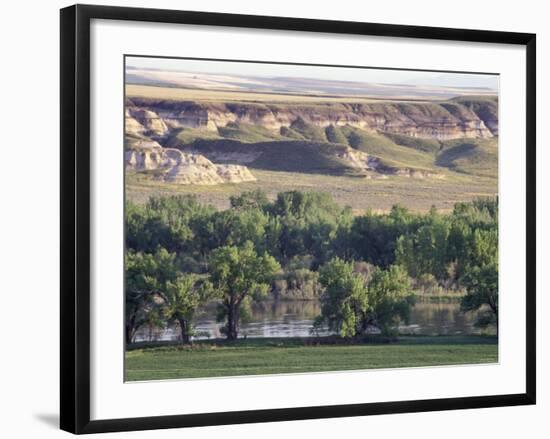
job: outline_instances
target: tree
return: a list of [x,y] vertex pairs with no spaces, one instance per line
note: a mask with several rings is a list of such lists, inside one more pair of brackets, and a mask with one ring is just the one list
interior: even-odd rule
[[264,211],[268,213],[270,217],[266,226],[266,243],[270,252],[275,255],[284,263],[290,261],[293,257],[308,254],[315,255],[314,269],[325,262],[335,255],[342,255],[347,256],[351,253],[350,236],[349,232],[353,218],[352,209],[340,207],[328,193],[290,191],[279,193],[276,199],[273,203],[264,206]]
[[178,274],[174,280],[167,281],[163,292],[158,292],[164,301],[163,312],[169,322],[177,322],[180,328],[182,343],[189,343],[192,332],[192,320],[196,309],[208,300],[212,291],[211,286],[209,282],[201,282],[197,275],[191,274],[182,275]]
[[344,337],[352,337],[362,334],[370,327],[376,327],[384,334],[391,333],[400,320],[407,321],[409,316],[410,308],[414,303],[414,297],[410,292],[410,281],[405,270],[399,266],[393,265],[386,270],[377,268],[359,273],[354,270],[354,263],[335,258],[320,269],[319,279],[325,290],[321,297],[321,314],[315,322],[315,328],[327,323],[328,329]]
[[144,292],[135,290],[131,288],[126,288],[125,321],[125,338],[127,345],[134,341],[137,331],[142,327],[147,325],[154,326],[160,326],[160,323],[158,309],[154,301],[152,296]]
[[259,300],[267,295],[271,281],[275,275],[281,268],[278,262],[271,256],[266,253],[262,255],[257,254],[252,243],[248,240],[243,246],[224,246],[213,251],[210,260],[210,278],[213,284],[213,288],[222,296],[220,319],[226,319],[225,333],[228,340],[237,339],[240,319],[241,306],[246,306],[250,299]]
[[315,321],[316,328],[326,323],[330,330],[344,337],[352,337],[358,335],[362,329],[362,322],[369,306],[368,297],[368,290],[363,276],[354,272],[352,262],[346,262],[339,258],[334,258],[319,269],[319,279],[325,290],[321,296],[321,314]]
[[393,332],[398,325],[399,321],[408,322],[411,306],[414,305],[414,296],[411,292],[411,287],[410,280],[405,270],[401,266],[395,265],[391,265],[386,271],[378,268],[373,271],[369,280],[368,287],[369,308],[367,313],[363,322],[363,330],[366,330],[369,326],[378,328],[384,334],[389,334]]
[[442,280],[447,276],[449,233],[450,226],[442,217],[432,212],[427,223],[423,225],[413,233],[400,236],[397,240],[395,254],[397,264],[405,267],[410,275],[414,277],[418,277],[424,274],[432,274],[438,279]]
[[209,244],[210,250],[224,246],[242,246],[246,241],[250,241],[254,244],[256,248],[263,248],[265,240],[265,230],[268,220],[267,215],[260,209],[251,207],[243,210],[234,209],[230,209],[218,212],[213,215],[212,220],[211,229],[209,235]]
[[159,246],[164,248],[171,252],[190,254],[200,253],[202,244],[202,235],[207,236],[205,228],[215,211],[211,206],[205,206],[198,202],[195,196],[173,196],[169,197],[151,197],[144,206],[134,204],[130,202],[126,203],[125,225],[126,229],[126,244],[127,248],[150,253],[154,253]]
[[156,268],[156,264],[153,255],[129,250],[125,256],[125,310],[126,314],[125,325],[125,331],[126,343],[132,343],[137,331],[144,325],[149,324],[158,323],[158,305],[155,300],[154,293],[157,289],[158,283],[154,275]]
[[483,228],[488,225],[490,226],[496,224],[498,221],[498,198],[478,198],[469,203],[456,203],[453,210],[453,217],[461,220],[477,228]]
[[131,342],[137,329],[152,319],[162,315],[170,322],[175,322],[179,323],[183,343],[187,343],[190,339],[193,314],[196,308],[207,301],[211,289],[206,281],[201,283],[196,275],[189,274],[185,275],[180,271],[178,261],[175,253],[169,253],[165,248],[160,248],[154,253],[148,253],[128,251],[126,255],[126,334],[127,342]]
[[419,218],[411,214],[404,208],[397,205],[392,207],[391,212],[387,215],[378,215],[368,211],[366,215],[356,217],[351,228],[351,241],[353,245],[355,253],[358,258],[374,265],[386,268],[395,263],[395,257],[397,241],[400,236],[413,231],[418,227]]
[[486,326],[492,323],[496,323],[498,332],[498,234],[497,229],[493,230],[475,230],[471,236],[470,243],[468,250],[468,261],[460,280],[461,285],[466,289],[467,293],[463,298],[461,304],[462,311],[470,311],[479,310],[485,306],[489,308],[480,314],[477,321],[478,326]]
[[262,209],[269,204],[269,201],[266,194],[262,190],[258,189],[254,191],[243,192],[238,196],[230,196],[230,204],[231,208],[239,210],[254,209]]

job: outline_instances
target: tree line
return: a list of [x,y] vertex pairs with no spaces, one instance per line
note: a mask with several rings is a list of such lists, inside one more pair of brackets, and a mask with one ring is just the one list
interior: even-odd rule
[[208,302],[216,301],[218,305],[217,320],[224,323],[222,331],[229,340],[237,339],[240,323],[246,320],[252,303],[269,297],[318,298],[321,303],[321,314],[315,321],[314,330],[324,326],[343,337],[354,337],[375,327],[384,333],[393,333],[400,321],[407,321],[414,298],[413,289],[429,284],[448,289],[465,289],[461,305],[464,311],[483,309],[478,324],[485,325],[498,322],[498,204],[496,199],[482,199],[456,204],[451,214],[442,214],[434,209],[423,215],[395,205],[388,214],[368,213],[355,217],[349,207],[342,208],[326,193],[293,191],[280,193],[271,202],[261,190],[230,197],[230,208],[221,211],[200,202],[193,196],[152,197],[144,206],[127,202],[125,220],[126,253],[125,257],[126,325],[126,341],[132,342],[138,329],[145,325],[162,326],[168,323],[178,324],[184,344],[189,341],[193,333],[193,318],[197,309]]

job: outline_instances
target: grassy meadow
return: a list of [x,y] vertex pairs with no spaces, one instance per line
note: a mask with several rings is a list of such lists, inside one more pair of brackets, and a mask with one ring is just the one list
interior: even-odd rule
[[186,185],[176,185],[154,180],[144,174],[130,171],[126,172],[126,196],[128,200],[138,203],[145,203],[151,196],[186,195],[194,195],[203,202],[211,204],[219,209],[229,208],[229,197],[247,191],[262,189],[272,200],[278,192],[293,190],[328,192],[342,206],[351,205],[355,213],[361,213],[369,209],[376,212],[388,212],[394,204],[403,204],[413,211],[424,212],[434,206],[443,212],[451,211],[455,203],[469,201],[477,197],[494,196],[497,190],[495,179],[488,177],[480,177],[474,178],[456,173],[450,174],[443,179],[419,179],[401,176],[396,176],[389,179],[373,179],[369,180],[359,177],[336,176],[317,174],[305,174],[251,169],[258,181],[214,186]]
[[494,363],[498,361],[498,346],[496,337],[486,336],[468,336],[412,337],[400,337],[395,343],[325,344],[316,345],[314,340],[307,346],[302,339],[283,338],[273,339],[242,339],[229,343],[222,341],[199,341],[190,346],[184,347],[167,344],[147,345],[137,345],[126,353],[125,361],[126,381],[138,381],[208,377],[236,376],[290,373],[322,372],[389,368]]

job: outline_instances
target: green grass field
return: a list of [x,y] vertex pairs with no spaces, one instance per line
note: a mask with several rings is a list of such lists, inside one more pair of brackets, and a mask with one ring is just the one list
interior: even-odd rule
[[305,345],[303,340],[290,338],[268,339],[243,339],[230,343],[219,341],[201,341],[187,347],[161,343],[158,347],[137,346],[126,352],[125,372],[126,381],[253,375],[353,370],[407,367],[494,363],[498,361],[498,346],[496,337],[488,336],[445,336],[431,337],[411,336],[400,337],[398,342],[344,345],[312,344]]

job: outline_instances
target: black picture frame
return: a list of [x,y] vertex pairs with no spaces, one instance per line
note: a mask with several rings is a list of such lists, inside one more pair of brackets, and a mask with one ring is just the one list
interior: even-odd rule
[[[535,404],[536,398],[536,281],[536,233],[535,229],[536,205],[535,169],[536,151],[536,38],[535,34],[351,22],[166,10],[80,5],[61,9],[60,31],[61,145],[61,275],[60,423],[61,429],[77,434],[167,428],[357,416]],[[143,417],[122,419],[90,420],[90,142],[90,23],[91,19],[122,20],[279,30],[429,39],[521,45],[526,47],[526,144],[527,148],[526,241],[526,292],[526,392],[518,394],[308,407]]]

